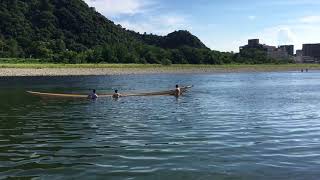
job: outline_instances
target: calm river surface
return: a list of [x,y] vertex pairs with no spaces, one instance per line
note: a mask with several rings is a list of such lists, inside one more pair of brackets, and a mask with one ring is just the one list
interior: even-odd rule
[[[154,179],[164,180],[211,179],[320,179],[320,72],[299,73],[293,72],[281,72],[279,73],[261,73],[153,75],[101,76],[75,77],[36,77],[0,78],[0,179],[25,177],[27,179]],[[116,101],[109,98],[95,101],[87,100],[41,98],[25,94],[26,90],[53,92],[89,92],[89,89],[95,88],[100,92],[110,92],[115,88],[123,92],[155,91],[172,89],[176,83],[195,86],[189,93],[177,99],[169,96],[157,97],[126,97]]]

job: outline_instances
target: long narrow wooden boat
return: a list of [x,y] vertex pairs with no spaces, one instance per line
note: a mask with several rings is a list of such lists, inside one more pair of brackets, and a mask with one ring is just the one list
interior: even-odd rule
[[[72,94],[54,93],[37,92],[33,91],[27,91],[27,93],[37,96],[45,97],[68,98],[88,98],[88,95],[84,94]],[[126,97],[131,96],[158,96],[173,95],[175,94],[175,90],[170,90],[166,91],[153,92],[143,93],[128,94],[124,94],[122,95]],[[182,93],[188,92],[186,91],[191,88],[193,87],[191,86],[186,86],[180,88]],[[98,94],[99,98],[113,97],[112,96],[113,94]]]
[[[175,95],[175,90],[170,90],[166,91],[154,92],[146,93],[130,94],[125,95],[127,94],[123,95],[125,96],[160,96],[171,95]],[[191,86],[184,86],[186,87],[181,87],[180,89],[182,94],[183,93],[187,92],[187,90],[193,87]]]
[[[82,94],[70,94],[54,93],[49,93],[39,92],[31,91],[27,91],[27,93],[37,96],[48,97],[53,97],[70,98],[88,98],[88,95]],[[112,97],[112,95],[110,94],[108,95],[99,95],[99,97]]]

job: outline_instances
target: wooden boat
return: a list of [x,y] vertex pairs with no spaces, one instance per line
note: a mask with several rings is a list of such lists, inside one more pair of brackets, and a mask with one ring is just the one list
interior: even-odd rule
[[[37,92],[33,91],[27,91],[27,93],[37,96],[45,97],[68,98],[88,98],[88,95],[86,94],[72,94],[54,93]],[[151,92],[145,93],[127,94],[121,94],[125,97],[132,96],[158,96],[173,95],[175,94],[175,90],[169,90],[167,91]],[[113,94],[98,94],[99,98],[113,97]],[[182,93],[188,92],[186,91],[191,88],[193,87],[191,86],[186,86],[180,88]]]
[[[175,95],[175,89],[173,90],[164,91],[156,92],[145,93],[131,94],[124,94],[124,96],[160,96],[171,95]],[[184,86],[186,87],[181,87],[180,89],[182,94],[183,93],[187,92],[187,90],[193,87],[191,86]]]
[[[53,97],[70,98],[88,98],[88,95],[82,94],[70,94],[54,93],[49,93],[39,92],[31,91],[27,91],[27,93],[37,96],[48,97]],[[99,95],[99,97],[112,97],[111,93],[110,95]]]

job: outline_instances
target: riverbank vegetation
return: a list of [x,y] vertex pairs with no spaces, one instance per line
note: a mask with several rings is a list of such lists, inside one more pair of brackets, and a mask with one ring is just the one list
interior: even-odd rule
[[94,63],[90,64],[86,63],[80,64],[46,63],[39,59],[20,59],[0,58],[0,68],[31,68],[35,69],[48,68],[121,68],[128,69],[132,68],[139,69],[173,69],[171,70],[178,69],[176,70],[183,69],[197,69],[201,70],[210,69],[216,69],[225,71],[232,70],[246,70],[266,71],[289,70],[296,70],[300,71],[302,69],[320,69],[320,64],[223,64],[219,65],[191,64],[173,64],[169,65],[153,64],[130,64],[108,63]]

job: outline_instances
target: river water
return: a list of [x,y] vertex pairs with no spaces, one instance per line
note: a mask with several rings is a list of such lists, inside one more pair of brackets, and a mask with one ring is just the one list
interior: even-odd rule
[[[135,75],[107,76],[65,77],[14,77],[0,78],[0,178],[51,179],[173,179],[246,179],[319,179],[320,172],[320,72],[299,73],[295,72],[279,72],[271,73],[191,74]],[[147,97],[128,97],[115,100],[108,98],[95,101],[89,100],[42,98],[29,95],[24,91],[29,90],[50,92],[87,93],[93,88],[104,94],[118,88],[120,92],[147,92],[172,89],[176,84],[195,85],[188,93],[179,98],[169,96]]]

